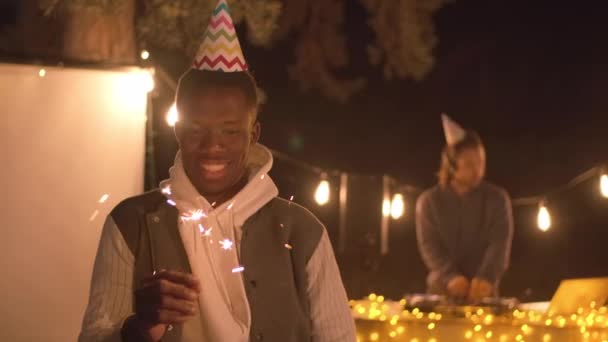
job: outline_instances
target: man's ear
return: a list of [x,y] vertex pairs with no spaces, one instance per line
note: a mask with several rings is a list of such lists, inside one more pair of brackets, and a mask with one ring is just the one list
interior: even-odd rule
[[256,144],[259,140],[261,132],[261,126],[258,120],[253,125],[250,138],[251,138],[250,142],[252,143],[250,144]]

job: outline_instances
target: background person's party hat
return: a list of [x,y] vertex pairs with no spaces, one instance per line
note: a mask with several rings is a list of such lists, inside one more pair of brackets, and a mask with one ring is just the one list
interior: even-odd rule
[[442,121],[446,142],[448,145],[452,145],[456,144],[464,139],[466,135],[466,133],[464,129],[447,115],[444,113],[441,114]]

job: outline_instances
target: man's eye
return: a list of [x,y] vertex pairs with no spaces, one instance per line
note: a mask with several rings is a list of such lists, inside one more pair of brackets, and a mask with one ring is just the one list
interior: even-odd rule
[[225,129],[222,131],[226,134],[233,135],[239,133],[239,130],[237,129]]

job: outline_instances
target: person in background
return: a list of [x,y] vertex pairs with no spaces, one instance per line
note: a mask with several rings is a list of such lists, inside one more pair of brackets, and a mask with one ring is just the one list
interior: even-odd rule
[[485,181],[486,156],[484,147],[480,137],[476,132],[462,128],[443,113],[442,119],[446,142],[442,153],[437,185],[425,191],[418,199],[416,205],[416,230],[418,246],[422,259],[429,271],[427,279],[427,289],[429,293],[446,295],[452,299],[477,303],[486,297],[497,296],[501,278],[508,268],[513,234],[513,222],[510,198],[506,191],[500,187]]
[[270,342],[355,341],[355,326],[327,231],[319,220],[307,209],[278,197],[278,190],[269,175],[273,160],[270,151],[259,143],[258,98],[255,81],[248,71],[225,0],[219,0],[192,68],[180,78],[176,95],[179,120],[174,128],[179,147],[169,178],[161,183],[159,189],[127,199],[114,208],[104,225],[94,266],[89,301],[85,314],[79,341],[145,341],[232,342],[265,341]]

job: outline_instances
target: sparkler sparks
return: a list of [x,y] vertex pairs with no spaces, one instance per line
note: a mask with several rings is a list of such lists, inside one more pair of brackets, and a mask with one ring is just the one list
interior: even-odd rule
[[242,272],[244,271],[244,267],[242,266],[240,266],[232,269],[232,273],[237,273]]
[[202,218],[207,216],[202,210],[198,209],[198,210],[191,211],[189,215],[183,215],[181,216],[182,220],[187,221],[196,221],[201,219]]
[[219,241],[219,242],[221,246],[224,250],[231,250],[233,245],[233,243],[232,241],[228,239],[226,239]]

